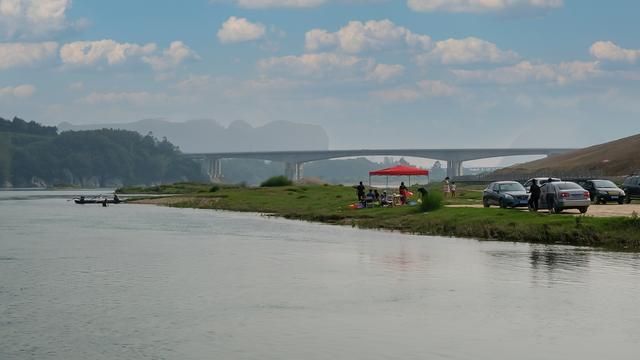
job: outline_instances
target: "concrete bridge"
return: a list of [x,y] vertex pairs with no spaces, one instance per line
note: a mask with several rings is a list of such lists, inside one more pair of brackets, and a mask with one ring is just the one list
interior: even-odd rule
[[252,159],[272,161],[285,163],[285,175],[292,180],[300,180],[303,176],[303,164],[309,162],[332,159],[352,157],[388,156],[405,157],[413,157],[445,161],[447,162],[447,174],[451,179],[462,175],[463,162],[467,161],[499,157],[533,155],[555,155],[565,153],[576,149],[564,148],[482,148],[478,149],[371,149],[347,150],[288,151],[244,152],[212,153],[196,153],[184,154],[186,157],[201,161],[206,172],[210,177],[212,181],[219,181],[222,177],[222,159]]

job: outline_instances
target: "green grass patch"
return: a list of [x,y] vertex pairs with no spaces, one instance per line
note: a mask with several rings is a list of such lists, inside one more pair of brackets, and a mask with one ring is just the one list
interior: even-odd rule
[[[187,194],[183,202],[172,203],[172,206],[201,208],[274,214],[286,218],[354,226],[365,228],[399,231],[416,234],[463,237],[490,240],[590,246],[616,250],[627,250],[640,251],[640,219],[636,217],[599,218],[586,216],[560,215],[550,215],[545,212],[535,213],[511,209],[457,208],[445,207],[432,211],[424,212],[421,206],[404,206],[400,207],[355,209],[349,206],[357,202],[354,188],[342,186],[296,186],[252,188],[223,186],[214,193],[209,193],[210,184],[204,186],[205,192],[198,192],[201,187],[192,185],[197,191]],[[184,190],[187,185],[173,185],[160,189]],[[413,189],[415,200],[420,195]],[[430,189],[430,193],[439,193],[434,189]],[[137,189],[136,193],[146,193]]]

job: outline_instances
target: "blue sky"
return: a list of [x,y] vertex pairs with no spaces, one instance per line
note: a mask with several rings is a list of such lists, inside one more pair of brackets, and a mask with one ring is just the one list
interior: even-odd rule
[[234,0],[142,1],[0,0],[0,117],[18,116],[52,125],[67,121],[78,124],[133,121],[145,118],[162,118],[173,121],[207,118],[226,124],[239,119],[256,126],[272,121],[284,120],[322,125],[330,135],[332,148],[410,147],[584,146],[640,132],[640,31],[637,19],[640,2],[628,0],[603,1],[583,0]]

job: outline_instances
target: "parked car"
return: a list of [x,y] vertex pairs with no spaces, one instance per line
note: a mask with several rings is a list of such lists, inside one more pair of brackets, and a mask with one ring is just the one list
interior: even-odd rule
[[484,207],[489,207],[492,205],[496,205],[502,208],[513,207],[524,207],[528,206],[529,195],[527,193],[525,189],[520,183],[513,181],[501,181],[492,183],[483,191],[483,203]]
[[626,204],[630,203],[634,199],[640,199],[640,175],[635,175],[625,178],[622,188],[626,195],[625,200]]
[[590,200],[593,202],[605,204],[610,201],[617,202],[623,204],[625,197],[625,192],[614,183],[608,180],[586,180],[584,181],[578,181],[579,186],[580,185],[590,193]]
[[[541,187],[541,194],[539,202],[539,209],[549,209],[549,212],[554,213],[560,213],[565,210],[570,209],[578,209],[583,214],[587,212],[590,205],[591,204],[590,193],[575,182],[558,181],[560,182],[548,182]],[[549,195],[549,201],[547,200],[548,196]]]
[[[524,186],[527,191],[528,192],[534,180],[537,181],[538,185],[541,186],[547,183],[549,179],[549,177],[538,177],[527,180],[524,184]],[[553,182],[561,181],[561,179],[557,178],[551,178]]]

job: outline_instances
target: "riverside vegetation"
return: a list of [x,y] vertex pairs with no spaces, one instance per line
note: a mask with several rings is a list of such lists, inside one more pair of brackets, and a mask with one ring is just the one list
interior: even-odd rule
[[198,164],[181,156],[180,150],[166,139],[159,140],[150,134],[144,136],[132,131],[106,129],[86,131],[69,131],[58,134],[57,128],[52,126],[44,126],[32,121],[28,122],[16,117],[12,120],[0,119],[0,187],[43,187],[58,186],[101,187],[120,186],[124,184],[147,184],[185,180],[197,181],[204,179]]
[[[351,226],[362,228],[398,231],[415,234],[449,236],[491,240],[600,247],[612,250],[640,251],[640,220],[637,216],[601,218],[585,216],[549,215],[545,212],[535,213],[510,209],[451,207],[455,205],[481,204],[481,188],[471,186],[459,188],[459,198],[444,200],[446,206],[433,211],[423,211],[420,206],[407,206],[388,208],[350,209],[349,205],[355,201],[355,189],[345,186],[328,185],[267,187],[253,188],[242,186],[213,186],[209,184],[178,183],[148,188],[133,187],[118,189],[120,193],[166,195],[137,201],[144,203],[186,208],[213,209],[261,213],[293,219]],[[438,186],[430,189],[431,193],[439,191]]]

